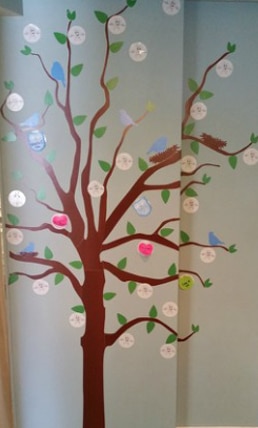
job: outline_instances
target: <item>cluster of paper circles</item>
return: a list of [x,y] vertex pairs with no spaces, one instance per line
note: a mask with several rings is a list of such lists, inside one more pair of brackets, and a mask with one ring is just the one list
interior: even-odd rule
[[183,207],[184,211],[190,214],[192,214],[198,211],[199,207],[199,202],[196,198],[192,197],[187,197],[183,202]]
[[176,353],[176,349],[174,345],[172,344],[163,344],[160,348],[160,354],[163,358],[167,359],[171,359],[171,358],[175,357]]
[[190,155],[185,155],[181,160],[181,169],[183,172],[190,173],[194,171],[196,169],[197,165],[197,161],[195,157]]
[[83,327],[85,325],[86,319],[85,314],[76,312],[74,312],[70,315],[69,320],[69,322],[72,327],[77,328]]
[[126,28],[126,22],[124,18],[120,15],[115,15],[111,17],[108,22],[108,28],[111,33],[115,35],[116,35],[120,34],[124,32]]
[[120,336],[118,341],[120,346],[123,348],[130,348],[134,345],[135,341],[134,336],[131,334],[126,332]]
[[147,49],[146,45],[141,42],[135,42],[131,44],[129,50],[129,55],[132,60],[138,62],[140,62],[146,59],[147,55]]

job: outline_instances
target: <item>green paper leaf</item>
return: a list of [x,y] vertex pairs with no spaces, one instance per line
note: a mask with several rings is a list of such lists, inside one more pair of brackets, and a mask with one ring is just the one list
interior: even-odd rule
[[64,279],[64,275],[60,273],[58,273],[55,275],[54,284],[56,285],[60,284],[63,280]]
[[133,235],[136,231],[136,230],[132,223],[128,222],[127,223],[127,228],[126,226],[127,234],[129,235]]
[[53,106],[53,97],[51,93],[49,92],[51,91],[47,91],[45,95],[44,100],[45,105],[51,106],[52,104]]
[[250,137],[250,141],[253,145],[254,144],[258,142],[258,135],[255,135],[253,132]]
[[155,305],[153,305],[150,310],[149,312],[149,316],[153,318],[156,318],[158,314],[158,313],[157,309]]
[[72,306],[71,310],[77,313],[84,313],[85,311],[85,309],[83,305],[77,305],[73,307]]
[[228,52],[232,53],[235,52],[236,48],[236,44],[232,44],[229,42],[228,41],[227,48]]
[[55,161],[56,157],[56,152],[57,151],[53,150],[51,152],[46,155],[46,159],[49,163],[53,163]]
[[138,166],[141,171],[144,171],[148,169],[148,163],[142,158],[138,158]]
[[189,188],[185,190],[185,195],[189,197],[193,197],[198,196],[197,192],[193,189],[191,188]]
[[211,179],[212,178],[206,175],[208,174],[204,174],[202,178],[202,182],[205,184],[208,184],[210,181]]
[[171,334],[167,337],[166,342],[166,344],[169,344],[175,342],[177,340],[177,336],[175,334]]
[[190,145],[191,150],[192,150],[197,156],[199,152],[199,148],[200,146],[198,141],[192,141]]
[[72,12],[68,9],[67,8],[66,15],[68,20],[72,21],[76,19],[76,11],[72,11]]
[[197,333],[195,332],[199,332],[199,328],[200,330],[199,325],[197,325],[195,326],[193,323],[192,325],[192,332]]
[[137,0],[127,0],[127,5],[128,7],[132,7],[136,4]]
[[183,243],[187,243],[190,239],[189,235],[185,232],[184,231],[180,231],[180,238]]
[[229,163],[233,170],[234,169],[235,169],[237,165],[237,156],[233,155],[234,156],[230,156],[228,159]]
[[79,116],[75,116],[73,119],[73,121],[74,125],[78,126],[80,125],[86,120],[87,116],[88,115],[77,115]]
[[198,89],[198,83],[193,79],[189,78],[188,81],[188,86],[191,91],[194,92]]
[[105,13],[101,11],[95,11],[95,13],[94,11],[95,15],[99,22],[103,24],[106,23],[107,19],[108,19],[108,15]]
[[232,245],[228,248],[228,251],[231,253],[235,253],[237,251],[236,246],[236,244],[234,244]]
[[50,249],[49,247],[45,247],[44,253],[44,257],[47,259],[52,259],[53,257],[53,253]]
[[206,279],[204,282],[204,287],[207,288],[211,287],[213,285],[211,281],[209,280],[211,279]]
[[190,123],[184,127],[183,133],[186,135],[190,135],[192,132],[195,126],[195,123],[193,122],[191,123]]
[[19,51],[24,55],[30,55],[32,51],[32,50],[29,46],[25,45],[23,49]]
[[106,294],[105,292],[103,296],[104,300],[108,301],[112,299],[116,296],[116,293],[114,292],[107,292]]
[[83,263],[79,260],[75,260],[71,262],[70,261],[69,265],[74,268],[77,269],[81,269],[83,267]]
[[174,276],[176,273],[176,264],[174,263],[169,267],[168,271],[168,275],[170,276]]
[[164,237],[168,236],[175,230],[171,228],[164,228],[160,230],[160,235]]
[[11,273],[8,278],[8,285],[10,285],[17,281],[19,278],[19,276],[17,274],[13,273]]
[[127,322],[127,318],[123,315],[119,313],[117,315],[118,322],[122,325],[126,324]]
[[125,42],[119,41],[117,42],[113,42],[115,43],[110,44],[109,48],[112,53],[117,53],[122,47],[124,43]]
[[45,200],[46,196],[46,194],[45,190],[41,189],[43,190],[39,190],[37,194],[37,199],[42,201]]
[[127,257],[123,258],[118,262],[117,267],[122,270],[125,269],[127,262],[127,258],[125,258]]
[[115,89],[118,84],[119,80],[119,78],[117,77],[115,77],[111,79],[106,82],[106,85],[109,90],[111,90]]
[[155,322],[149,321],[146,326],[147,332],[148,333],[150,333],[154,330],[155,326]]
[[5,80],[4,85],[6,89],[11,91],[12,89],[13,91],[14,86],[14,82],[12,81],[6,81]]
[[7,217],[9,221],[12,225],[17,226],[19,223],[19,218],[16,216],[12,214],[7,214]]
[[137,283],[133,281],[130,281],[128,284],[128,289],[130,294],[131,294],[135,291],[137,287]]
[[74,77],[78,76],[81,72],[83,68],[83,64],[78,64],[74,66],[73,66],[70,71],[71,71],[71,73]]
[[65,34],[57,32],[54,32],[54,35],[57,41],[61,44],[65,44],[67,40],[67,36]]
[[94,135],[96,138],[100,138],[105,134],[107,127],[98,127],[100,128],[96,128],[94,131]]
[[165,189],[161,191],[161,195],[162,199],[165,204],[167,203],[170,197],[170,191],[171,190]]
[[111,166],[108,162],[100,160],[98,162],[101,168],[104,172],[108,172],[111,168]]
[[3,141],[8,142],[15,142],[17,140],[17,136],[16,135],[13,131],[9,131],[2,139]]
[[199,95],[201,100],[205,100],[211,98],[214,94],[211,92],[204,90],[202,91],[201,91]]

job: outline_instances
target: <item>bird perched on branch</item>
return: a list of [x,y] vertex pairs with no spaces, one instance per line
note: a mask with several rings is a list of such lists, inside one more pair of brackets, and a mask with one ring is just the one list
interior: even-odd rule
[[51,71],[51,75],[55,80],[59,81],[63,84],[64,88],[66,86],[65,77],[64,71],[62,65],[57,61],[55,61],[52,66]]
[[38,113],[34,113],[23,122],[20,123],[20,126],[24,129],[29,129],[34,128],[38,126],[40,122],[40,114]]
[[147,154],[154,153],[162,153],[160,152],[166,151],[165,150],[167,146],[167,137],[163,137],[163,136],[159,138],[158,138],[151,146],[147,152]]
[[212,246],[222,245],[225,243],[221,241],[214,233],[215,232],[209,232],[209,244]]
[[123,109],[122,108],[119,112],[120,119],[121,123],[125,126],[133,125],[137,125],[136,124],[126,111]]

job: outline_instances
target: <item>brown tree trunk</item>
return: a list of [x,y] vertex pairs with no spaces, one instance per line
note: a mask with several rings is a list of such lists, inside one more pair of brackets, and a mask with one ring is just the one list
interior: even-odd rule
[[83,352],[83,428],[105,428],[104,399],[104,372],[105,332],[105,309],[103,303],[103,292],[105,280],[104,275],[104,270],[102,268],[86,272],[86,281],[83,292],[83,301],[86,312],[86,329],[81,341]]

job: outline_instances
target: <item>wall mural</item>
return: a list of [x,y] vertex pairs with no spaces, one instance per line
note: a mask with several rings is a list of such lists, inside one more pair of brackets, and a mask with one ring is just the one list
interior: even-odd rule
[[[106,349],[118,342],[122,348],[129,349],[134,345],[133,327],[144,324],[148,335],[159,325],[166,333],[166,337],[160,349],[160,356],[168,360],[176,355],[176,342],[188,341],[199,329],[199,325],[192,324],[188,335],[182,337],[173,324],[178,309],[175,301],[163,302],[162,317],[156,304],[150,305],[148,312],[131,319],[123,312],[116,313],[117,327],[113,332],[105,332],[106,311],[109,303],[117,298],[117,292],[112,290],[112,283],[107,287],[107,275],[114,277],[123,284],[127,284],[129,295],[136,293],[143,299],[148,299],[155,290],[169,283],[187,292],[196,283],[208,289],[212,284],[211,278],[203,278],[201,272],[189,270],[186,265],[178,267],[176,262],[179,252],[188,246],[199,247],[201,260],[207,264],[215,259],[217,250],[232,253],[237,251],[235,243],[226,244],[216,231],[210,231],[206,243],[193,241],[187,232],[180,230],[180,244],[174,228],[179,227],[180,217],[163,217],[163,208],[181,191],[183,209],[191,215],[199,209],[197,189],[210,183],[211,177],[209,171],[220,166],[207,159],[206,163],[198,164],[198,153],[201,145],[228,159],[230,167],[235,170],[240,153],[248,166],[257,162],[258,151],[252,147],[258,140],[258,136],[251,132],[250,142],[237,152],[227,151],[227,142],[206,133],[194,134],[196,121],[202,120],[207,114],[207,101],[214,95],[206,87],[207,76],[214,70],[222,78],[229,78],[234,68],[230,59],[237,47],[229,42],[224,53],[207,66],[200,82],[189,78],[188,83],[191,94],[185,103],[182,125],[182,142],[189,145],[193,154],[182,157],[180,147],[169,143],[169,136],[161,135],[146,147],[146,157],[138,157],[138,174],[130,188],[124,190],[124,196],[110,210],[109,205],[109,186],[115,171],[127,172],[135,161],[131,154],[123,150],[123,145],[133,129],[137,136],[137,128],[144,125],[145,118],[156,113],[156,100],[147,101],[140,116],[136,117],[125,109],[119,110],[119,119],[123,129],[109,162],[105,157],[98,159],[99,168],[106,174],[102,183],[92,176],[95,146],[108,130],[102,120],[108,112],[112,102],[112,91],[119,90],[119,77],[107,75],[108,65],[123,48],[123,41],[119,40],[126,27],[125,13],[135,6],[137,0],[127,0],[125,6],[109,17],[104,11],[95,10],[95,18],[103,30],[104,61],[99,80],[99,84],[103,92],[103,101],[91,118],[84,113],[75,115],[71,95],[74,80],[84,72],[85,63],[73,63],[72,50],[85,42],[85,29],[76,24],[76,11],[67,10],[67,28],[62,32],[54,32],[53,39],[60,48],[68,51],[66,64],[53,59],[50,65],[34,48],[41,35],[41,30],[34,24],[27,25],[24,29],[26,44],[21,50],[22,55],[33,58],[39,65],[53,90],[46,88],[43,109],[39,101],[38,112],[32,112],[28,119],[18,123],[15,119],[15,114],[23,109],[24,103],[23,97],[17,92],[13,81],[5,81],[6,96],[0,107],[1,116],[10,129],[2,138],[4,144],[18,142],[29,152],[32,161],[42,168],[55,192],[61,208],[47,201],[45,191],[32,188],[35,206],[43,207],[48,214],[44,223],[33,226],[21,222],[17,209],[21,211],[26,203],[26,192],[17,188],[8,193],[8,201],[13,210],[7,213],[6,228],[8,245],[15,246],[25,243],[20,251],[10,250],[8,257],[18,265],[9,274],[9,285],[17,284],[23,276],[33,281],[33,291],[40,296],[47,294],[51,285],[60,285],[66,278],[78,297],[78,305],[71,307],[70,323],[75,327],[82,327],[84,331],[81,338],[83,357],[83,428],[105,428],[104,391],[104,359]],[[74,147],[68,190],[60,181],[53,154],[45,155],[47,136],[44,130],[54,105],[58,108],[68,129],[69,141]],[[154,252],[168,252],[172,261],[161,278],[128,270],[128,261],[130,254],[125,252],[125,244],[133,244],[147,267],[146,261],[151,260]],[[133,212],[143,218],[152,214],[152,205],[148,197],[153,191],[160,194],[160,219],[152,232],[138,229],[129,218],[123,236],[112,238],[112,234],[122,218]],[[28,242],[26,234],[32,235],[48,231],[50,242],[61,236],[74,247],[74,258],[65,262],[54,253],[50,243],[46,243],[43,253],[39,252],[34,240]],[[167,168],[177,168],[179,164],[184,182],[183,188],[179,179],[163,182],[155,181],[156,174]],[[143,62],[148,54],[148,48],[142,41],[130,45],[129,55],[133,61]],[[180,3],[163,1],[163,12],[173,16],[179,11]],[[119,248],[121,256],[116,263],[109,261],[107,255],[111,250]],[[89,124],[88,136],[82,135],[80,128],[87,120]],[[203,170],[201,179],[195,177]],[[163,314],[168,318],[167,323],[162,319]],[[88,149],[84,160],[85,145]]]

